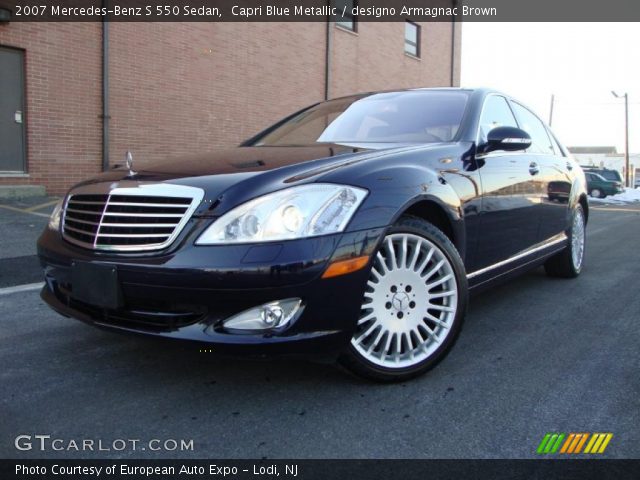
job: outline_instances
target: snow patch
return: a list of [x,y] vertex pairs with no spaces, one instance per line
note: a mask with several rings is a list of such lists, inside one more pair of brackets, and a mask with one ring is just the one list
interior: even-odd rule
[[627,204],[636,202],[640,202],[640,188],[626,188],[623,192],[618,194],[601,199],[589,197],[589,202],[592,203],[621,204]]

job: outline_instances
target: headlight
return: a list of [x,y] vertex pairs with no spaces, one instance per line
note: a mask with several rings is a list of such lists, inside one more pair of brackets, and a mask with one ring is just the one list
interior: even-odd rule
[[60,227],[60,222],[63,203],[64,198],[58,202],[55,206],[49,220],[48,226],[50,229],[58,231]]
[[197,239],[196,244],[203,245],[275,241],[324,235],[343,231],[351,218],[367,194],[366,190],[355,187],[331,184],[311,184],[286,189],[259,197],[235,208],[218,219]]

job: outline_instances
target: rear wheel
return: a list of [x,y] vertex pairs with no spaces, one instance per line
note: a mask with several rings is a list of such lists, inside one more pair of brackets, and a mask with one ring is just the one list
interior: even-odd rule
[[442,232],[431,224],[415,217],[403,217],[388,233],[376,254],[367,285],[356,330],[348,348],[340,358],[340,363],[356,374],[379,381],[399,381],[421,374],[432,367],[445,356],[457,337],[464,317],[467,301],[467,286],[464,266],[454,246]]
[[595,198],[604,198],[605,196],[601,190],[597,188],[595,188],[591,190],[590,195],[591,196]]
[[571,225],[567,233],[569,242],[567,246],[564,250],[547,260],[544,266],[547,274],[554,277],[571,278],[577,277],[581,273],[584,259],[586,238],[585,233],[585,218],[582,206],[579,203],[574,209],[572,213]]

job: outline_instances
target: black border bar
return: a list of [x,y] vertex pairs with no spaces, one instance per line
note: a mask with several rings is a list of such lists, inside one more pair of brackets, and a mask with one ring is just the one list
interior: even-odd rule
[[[640,475],[640,460],[587,459],[519,460],[268,460],[102,460],[14,460],[0,460],[0,476],[3,480],[18,479],[59,480],[64,479],[139,480],[193,479],[268,480],[327,480],[331,479],[350,480],[388,480],[392,479],[413,480],[431,480],[458,479],[462,480],[541,479],[586,480],[594,478],[618,480],[637,479]],[[173,468],[173,474],[167,472],[166,468]],[[183,466],[186,473],[179,473]]]
[[[155,22],[159,21],[232,22],[289,22],[338,21],[346,17],[344,0],[121,0],[0,0],[0,8],[5,13],[10,12],[9,22],[60,21],[67,22],[78,21],[85,22],[107,20],[112,21]],[[640,2],[632,0],[510,0],[356,0],[358,22],[399,21],[408,20],[426,22],[450,21],[481,22],[563,22],[640,21]]]

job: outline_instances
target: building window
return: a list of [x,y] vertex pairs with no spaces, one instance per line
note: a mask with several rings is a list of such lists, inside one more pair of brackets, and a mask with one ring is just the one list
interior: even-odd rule
[[[336,10],[338,14],[338,20],[336,21],[336,25],[348,30],[355,32],[357,31],[357,16],[353,14],[353,8],[358,6],[357,0],[336,0],[335,2]],[[341,16],[343,11],[344,9],[344,16]]]
[[410,21],[405,21],[405,53],[416,57],[420,57],[420,50],[419,46],[420,42],[420,25]]

